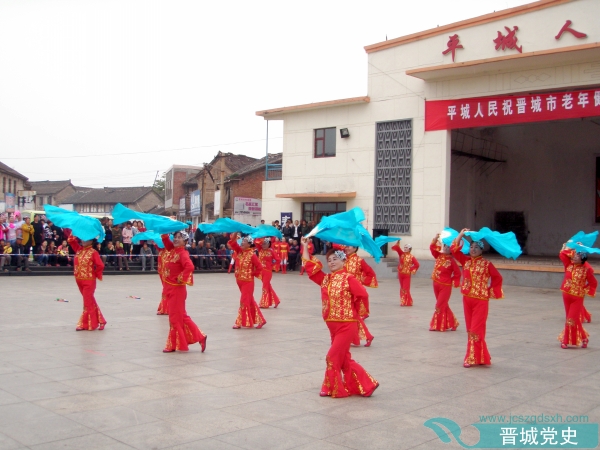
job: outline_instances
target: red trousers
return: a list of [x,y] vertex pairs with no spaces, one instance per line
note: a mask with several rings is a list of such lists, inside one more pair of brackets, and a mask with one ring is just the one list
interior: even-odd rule
[[368,329],[365,323],[363,318],[359,318],[357,322],[357,334],[354,338],[352,344],[356,345],[360,345],[361,338],[363,340],[372,341],[374,337],[373,336]]
[[244,281],[236,280],[241,293],[240,304],[238,315],[236,319],[235,326],[252,327],[256,324],[267,324],[253,296],[254,290],[254,281]]
[[589,313],[585,307],[585,305],[582,305],[582,316],[581,320],[583,324],[583,322],[591,323],[592,317],[591,318],[591,313]]
[[176,286],[165,283],[164,288],[165,295],[168,303],[170,328],[165,347],[165,349],[170,351],[174,350],[185,351],[189,350],[188,345],[200,342],[205,339],[205,335],[186,313],[185,304],[187,294],[187,290],[185,286]]
[[378,386],[378,382],[370,376],[360,364],[351,359],[350,345],[357,333],[357,322],[326,322],[329,329],[332,343],[326,357],[326,361],[327,365],[323,384],[321,389],[321,393],[333,397],[346,397],[350,395],[361,395],[370,394]]
[[157,315],[167,315],[168,313],[168,303],[165,292],[165,284],[163,281],[162,284],[163,286],[161,296],[161,301],[159,304],[157,311]]
[[410,292],[411,275],[399,274],[400,290],[400,306],[413,306],[413,301]]
[[83,328],[89,330],[96,330],[100,324],[105,324],[107,323],[102,314],[96,302],[94,295],[96,284],[96,279],[90,280],[82,280],[76,279],[77,285],[83,297],[83,312],[77,324],[77,328]]
[[463,295],[463,303],[465,319],[468,336],[467,350],[464,363],[474,365],[491,365],[491,358],[485,341],[486,325],[489,307],[489,300],[482,300],[469,297]]
[[562,344],[580,346],[584,340],[587,340],[589,335],[583,327],[581,319],[582,319],[584,297],[577,297],[563,292],[563,299],[566,315],[565,327],[558,337],[558,339]]
[[452,285],[446,285],[433,281],[433,288],[436,301],[435,311],[430,323],[430,330],[445,331],[448,329],[455,329],[458,327],[459,323],[449,306],[449,302],[452,291]]
[[274,304],[275,306],[279,305],[280,301],[277,295],[273,289],[271,284],[272,276],[272,271],[262,270],[262,294],[260,302],[260,308],[268,308]]

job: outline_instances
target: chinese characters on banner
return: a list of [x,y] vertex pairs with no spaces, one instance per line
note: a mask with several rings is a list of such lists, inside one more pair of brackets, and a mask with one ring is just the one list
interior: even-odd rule
[[258,225],[260,222],[262,210],[262,202],[260,199],[241,197],[234,197],[234,204],[233,219],[253,226]]
[[235,197],[234,200],[234,214],[238,215],[244,215],[261,216],[261,200],[253,198]]
[[535,122],[600,116],[600,89],[587,90],[528,95],[515,95],[495,97],[471,98],[450,100],[430,101],[425,101],[425,131],[465,128]]
[[[519,30],[518,26],[513,26],[512,29],[505,26],[506,34],[505,36],[501,31],[497,31],[497,37],[493,41],[496,51],[512,50],[516,50],[520,53],[522,53],[522,46],[517,45],[518,39],[515,33]],[[464,49],[463,45],[460,45],[460,39],[457,33],[449,37],[447,44],[447,49],[442,52],[443,55],[452,54],[452,62],[455,62],[455,53],[457,49]],[[582,39],[587,37],[587,34],[571,29],[572,21],[568,19],[555,37],[556,41],[560,39],[564,33],[568,32],[578,39]]]

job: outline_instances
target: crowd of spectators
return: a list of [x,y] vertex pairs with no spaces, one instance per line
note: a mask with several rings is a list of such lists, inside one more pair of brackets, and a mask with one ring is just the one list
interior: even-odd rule
[[[43,215],[35,214],[32,222],[29,216],[22,217],[18,211],[13,214],[0,213],[0,271],[9,271],[10,267],[16,267],[17,271],[31,271],[29,266],[73,266],[74,251],[68,244],[67,237],[61,228],[56,226]],[[105,231],[105,238],[103,242],[95,245],[105,265],[112,266],[121,270],[130,270],[129,263],[133,261],[141,261],[143,270],[155,270],[155,263],[157,252],[151,241],[133,244],[132,239],[135,234],[145,231],[144,224],[140,221],[128,222],[122,225],[113,225],[112,220],[106,217],[99,219]]]
[[[34,215],[32,223],[30,216],[23,217],[17,212],[13,214],[0,213],[0,271],[8,271],[12,265],[18,271],[30,271],[30,265],[45,266],[72,266],[74,254],[61,228],[56,226],[43,215]],[[151,240],[133,243],[133,236],[146,230],[142,221],[133,221],[120,225],[114,225],[110,218],[104,217],[100,221],[105,231],[104,241],[95,245],[105,265],[123,271],[131,271],[131,262],[140,262],[142,271],[156,271],[158,249]],[[200,228],[188,228],[189,240],[186,247],[196,270],[225,270],[230,266],[233,254],[228,244],[230,234],[204,234]],[[289,245],[287,270],[294,271],[301,263],[300,239],[309,234],[314,227],[314,222],[288,220],[282,227],[277,220],[271,224],[282,232],[283,238]],[[313,237],[312,240],[316,253],[325,254],[330,247],[329,243]]]

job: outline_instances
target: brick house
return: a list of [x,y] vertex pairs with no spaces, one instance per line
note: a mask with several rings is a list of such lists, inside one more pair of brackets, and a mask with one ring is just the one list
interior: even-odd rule
[[[0,178],[2,190],[0,194],[0,202],[4,205],[0,205],[0,212],[3,212],[7,208],[6,201],[7,194],[14,194],[14,198],[15,205],[17,205],[19,192],[30,189],[28,178],[0,161]],[[9,207],[11,213],[15,208]],[[10,196],[12,201],[13,196]]]
[[101,189],[81,188],[86,190],[79,191],[64,199],[63,204],[72,204],[75,211],[83,213],[102,215],[109,215],[118,202],[135,211],[155,213],[164,208],[163,199],[150,187],[106,187]]
[[[196,183],[201,192],[202,220],[197,220],[200,218],[194,218],[194,222],[203,221],[213,221],[218,217],[232,217],[227,215],[227,211],[222,212],[219,216],[215,216],[214,212],[215,198],[215,191],[219,190],[222,183],[227,181],[227,177],[236,174],[257,162],[256,158],[251,157],[244,155],[237,155],[230,153],[224,153],[219,151],[210,163],[204,165],[204,167],[196,176]],[[223,204],[226,200],[226,196],[223,197]]]
[[[244,197],[262,200],[262,190],[265,179],[265,157],[260,159],[233,173],[226,177],[225,182],[224,216],[233,217],[234,201],[235,197]],[[282,153],[268,154],[268,164],[281,164],[282,160]],[[269,177],[271,179],[281,179],[281,168],[275,173],[271,171]]]
[[[178,220],[186,217],[186,211],[189,211],[189,194],[194,186],[190,184],[190,180],[193,181],[195,176],[203,169],[199,166],[183,165],[172,165],[165,174],[164,208],[167,215],[178,216]],[[180,201],[187,198],[185,211],[180,215]]]
[[[72,184],[71,180],[51,181],[48,180],[44,181],[30,181],[31,190],[36,192],[34,199],[34,210],[42,210],[45,204],[57,206],[64,203],[64,200],[76,193],[79,190]],[[88,188],[80,188],[87,190]]]

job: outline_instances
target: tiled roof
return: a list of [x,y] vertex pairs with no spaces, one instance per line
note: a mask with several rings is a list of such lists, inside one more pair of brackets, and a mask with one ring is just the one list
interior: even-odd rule
[[[227,180],[239,177],[240,176],[251,173],[257,170],[265,170],[265,161],[266,157],[264,157],[256,161],[251,164],[249,164],[232,174],[226,178]],[[277,153],[275,154],[269,154],[269,164],[282,164],[282,153]]]
[[51,181],[45,180],[47,181],[30,181],[31,190],[36,191],[36,195],[50,195],[55,194],[59,192],[63,189],[71,185],[71,180]]
[[1,162],[0,163],[0,171],[4,172],[17,178],[23,179],[24,180],[28,180],[28,177],[25,176]]
[[226,166],[233,172],[236,172],[253,163],[257,161],[257,159],[246,155],[238,155],[231,153],[227,153],[219,152],[207,166],[212,169],[218,169],[220,162],[220,158],[223,158]]
[[152,192],[152,187],[142,187],[108,187],[78,192],[64,200],[63,203],[68,204],[78,204],[97,203],[101,204],[112,203],[122,203],[127,204],[135,202],[150,192]]

